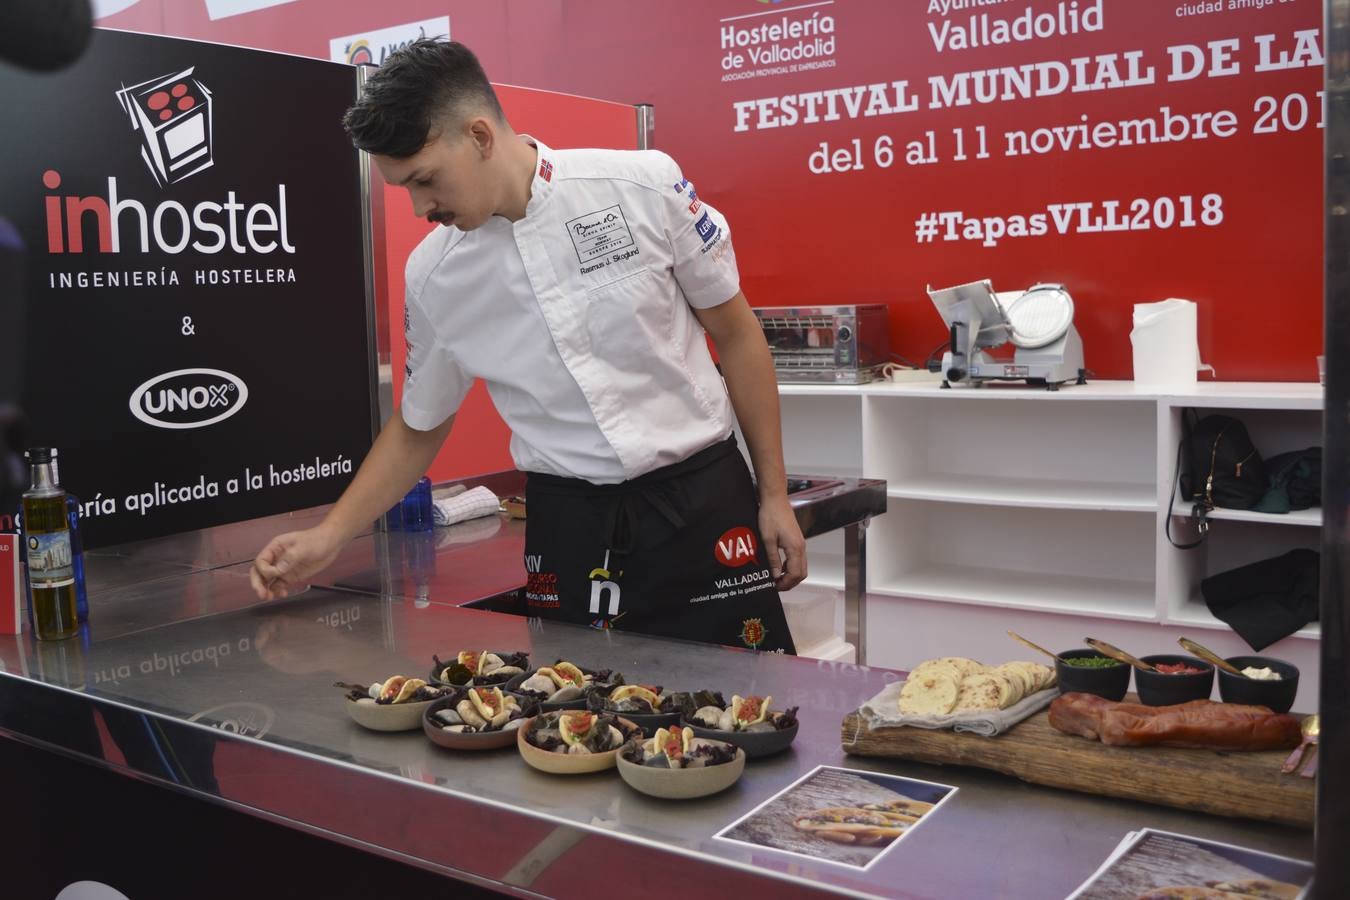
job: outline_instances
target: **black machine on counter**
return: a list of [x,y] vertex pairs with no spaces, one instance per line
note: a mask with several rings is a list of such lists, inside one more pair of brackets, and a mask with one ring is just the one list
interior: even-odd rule
[[881,304],[808,307],[763,307],[754,309],[770,348],[778,381],[784,383],[862,384],[883,378],[882,367],[890,361],[889,338],[886,306]]
[[[1025,291],[995,294],[988,279],[938,290],[927,290],[949,331],[949,346],[940,363],[944,389],[962,383],[976,387],[993,380],[1018,380],[1055,390],[1063,383],[1086,384],[1082,342],[1073,324],[1074,303],[1062,284],[1037,284]],[[1010,343],[1016,348],[1012,361],[996,359],[983,352]]]

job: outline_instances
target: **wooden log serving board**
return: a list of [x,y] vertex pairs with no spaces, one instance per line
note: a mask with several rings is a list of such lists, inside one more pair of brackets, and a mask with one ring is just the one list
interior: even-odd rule
[[962,765],[997,771],[1036,784],[1211,813],[1313,828],[1315,779],[1281,773],[1280,768],[1290,751],[1235,752],[1158,747],[1116,747],[1061,733],[1049,725],[1047,707],[998,737],[905,727],[869,730],[856,711],[845,718],[842,728],[843,750],[852,755],[898,758],[939,765]]

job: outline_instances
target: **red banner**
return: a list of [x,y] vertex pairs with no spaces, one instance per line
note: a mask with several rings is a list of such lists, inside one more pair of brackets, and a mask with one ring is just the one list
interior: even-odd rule
[[390,1],[376,15],[355,0],[303,0],[212,21],[200,4],[144,0],[106,22],[326,56],[331,39],[449,14],[451,37],[476,48],[493,80],[656,106],[657,141],[731,220],[747,294],[755,305],[880,301],[889,305],[894,350],[920,362],[945,335],[924,288],[988,277],[999,291],[1061,281],[1073,296],[1088,367],[1105,378],[1129,378],[1132,305],[1178,296],[1198,303],[1200,350],[1222,380],[1312,380],[1322,341],[1322,5],[1314,0],[797,0],[602,0],[553,4]]

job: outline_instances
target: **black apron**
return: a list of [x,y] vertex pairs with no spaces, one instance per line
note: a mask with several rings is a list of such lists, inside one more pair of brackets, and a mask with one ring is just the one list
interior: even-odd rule
[[758,502],[750,474],[733,435],[684,460],[617,485],[596,485],[583,480],[529,472],[526,490],[526,607],[529,615],[602,629],[613,628],[710,643],[796,654],[758,530]]

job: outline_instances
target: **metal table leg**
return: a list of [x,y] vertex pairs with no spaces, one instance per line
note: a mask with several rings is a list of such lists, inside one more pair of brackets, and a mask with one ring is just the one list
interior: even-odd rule
[[870,521],[870,517],[844,527],[845,545],[844,576],[845,640],[856,647],[856,664],[866,665],[866,529]]

